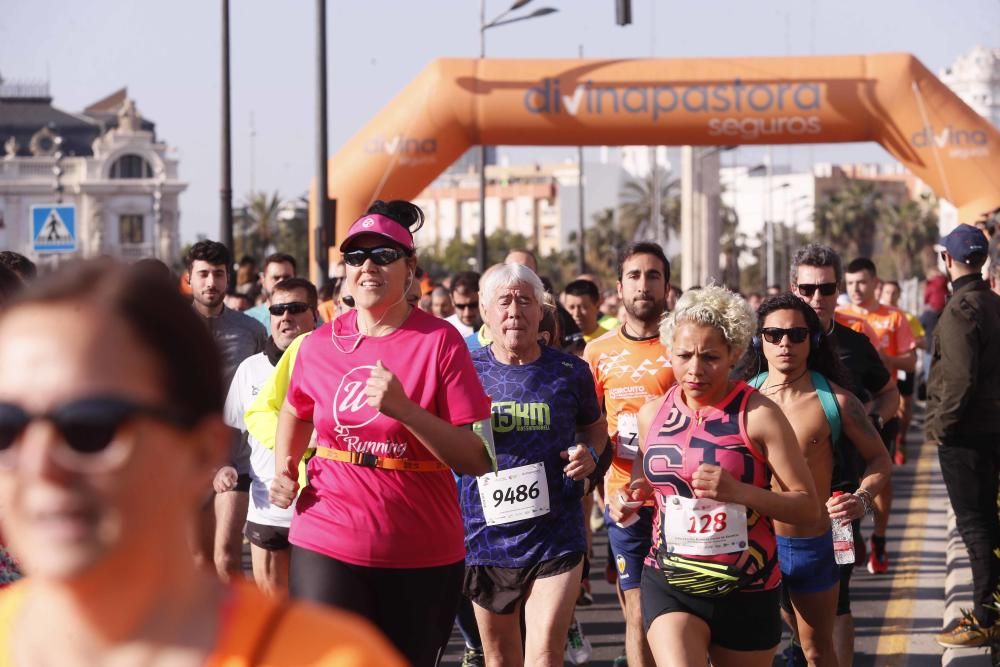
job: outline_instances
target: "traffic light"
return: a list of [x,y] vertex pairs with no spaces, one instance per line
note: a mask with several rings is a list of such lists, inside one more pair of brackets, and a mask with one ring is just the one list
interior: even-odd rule
[[617,25],[622,26],[628,25],[632,23],[631,0],[615,0],[616,20]]

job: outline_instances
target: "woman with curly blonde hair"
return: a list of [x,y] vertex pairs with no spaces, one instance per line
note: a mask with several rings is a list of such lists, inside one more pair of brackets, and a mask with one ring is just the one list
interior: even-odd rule
[[657,506],[653,526],[652,547],[642,576],[641,599],[649,643],[657,665],[706,665],[708,656],[716,667],[770,664],[781,633],[778,586],[780,582],[773,518],[793,524],[815,521],[821,511],[812,480],[789,423],[775,404],[742,381],[730,379],[731,371],[744,352],[756,328],[755,317],[745,300],[721,287],[711,286],[686,292],[660,327],[661,341],[668,348],[677,383],[664,396],[646,404],[637,415],[643,466],[635,466],[629,496],[610,499],[612,518],[622,515],[622,501],[634,503],[655,495]]

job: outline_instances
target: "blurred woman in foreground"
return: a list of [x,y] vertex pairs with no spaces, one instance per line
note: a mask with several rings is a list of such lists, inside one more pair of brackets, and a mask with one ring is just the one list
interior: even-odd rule
[[0,665],[326,665],[401,664],[399,657],[369,625],[350,616],[273,602],[245,583],[229,586],[196,569],[185,544],[187,527],[224,456],[223,391],[216,347],[193,311],[168,280],[145,269],[99,261],[79,264],[41,281],[0,315],[0,505],[4,508],[5,537],[29,577],[0,594]]

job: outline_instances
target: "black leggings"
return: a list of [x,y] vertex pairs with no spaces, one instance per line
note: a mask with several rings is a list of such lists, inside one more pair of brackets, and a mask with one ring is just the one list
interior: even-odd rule
[[337,607],[365,617],[380,629],[414,667],[433,667],[438,664],[448,643],[458,606],[464,573],[464,562],[429,568],[377,568],[348,564],[313,551],[292,545],[290,559],[289,588],[291,597]]

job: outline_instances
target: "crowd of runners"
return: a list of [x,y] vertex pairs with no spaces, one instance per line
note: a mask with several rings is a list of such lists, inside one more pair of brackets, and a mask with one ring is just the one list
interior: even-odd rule
[[[0,253],[0,507],[4,528],[3,579],[27,578],[0,595],[0,665],[437,665],[457,624],[465,643],[464,665],[556,665],[586,662],[589,647],[574,609],[594,603],[589,586],[593,531],[608,531],[608,580],[615,581],[626,629],[620,665],[771,665],[784,626],[791,630],[788,664],[849,667],[854,661],[850,579],[856,566],[881,575],[892,569],[885,536],[891,510],[893,462],[901,465],[915,388],[925,386],[916,362],[942,310],[947,281],[929,281],[925,324],[899,310],[900,284],[880,281],[870,258],[846,262],[830,247],[809,244],[793,253],[787,288],[746,298],[724,287],[672,288],[670,262],[656,243],[635,242],[621,253],[614,290],[583,274],[557,293],[530,250],[512,251],[504,263],[434,284],[418,265],[414,238],[424,214],[408,201],[377,201],[342,239],[337,278],[318,292],[289,255],[271,254],[258,271],[234,267],[228,248],[210,240],[192,245],[181,281],[154,259],[125,266],[102,260],[83,262],[38,279],[24,257]],[[963,225],[945,241],[944,261],[982,269],[986,237]],[[242,572],[244,539],[250,543],[252,584]],[[996,617],[980,609],[984,627]]]

